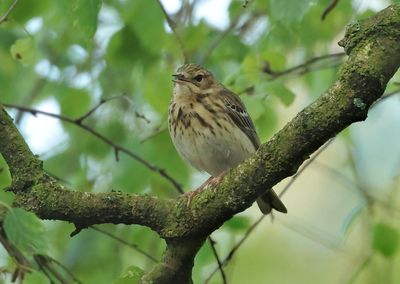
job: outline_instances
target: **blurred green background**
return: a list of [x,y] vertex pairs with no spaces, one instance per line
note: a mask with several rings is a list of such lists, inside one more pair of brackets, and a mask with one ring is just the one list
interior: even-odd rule
[[[253,119],[262,141],[266,141],[297,113],[323,93],[335,80],[338,67],[344,58],[337,43],[343,36],[347,23],[371,16],[395,1],[340,1],[323,21],[320,17],[332,1],[300,0],[256,0],[252,1],[226,0],[165,0],[161,3],[175,25],[172,31],[158,2],[154,0],[116,1],[84,0],[37,1],[20,0],[5,21],[0,23],[0,103],[16,104],[76,118],[80,117],[104,99],[118,97],[105,103],[83,122],[113,141],[161,168],[191,191],[208,177],[190,168],[179,158],[169,138],[166,122],[167,109],[172,93],[171,74],[183,63],[185,54],[189,61],[204,64],[226,86],[240,95]],[[399,233],[400,179],[400,100],[395,94],[374,106],[365,122],[355,124],[341,133],[296,179],[282,197],[289,211],[287,215],[276,214],[274,219],[267,217],[253,230],[225,268],[229,283],[400,283]],[[3,191],[11,183],[6,164],[0,155],[0,207],[7,210],[3,226],[8,238],[29,260],[39,253],[55,259],[65,266],[83,283],[133,283],[126,272],[149,271],[155,262],[131,247],[103,232],[107,232],[159,259],[166,244],[146,227],[118,225],[98,225],[99,230],[87,229],[70,239],[73,225],[58,221],[42,221],[25,211],[10,208],[14,195]],[[44,160],[45,169],[67,186],[81,191],[104,192],[114,190],[172,198],[177,195],[176,189],[166,180],[122,152],[117,162],[112,148],[75,125],[41,115],[34,116],[9,108],[10,112],[34,153]],[[213,234],[219,254],[223,259],[261,216],[254,206],[234,218]],[[208,279],[217,266],[209,244],[205,244],[196,259],[193,277],[195,283],[223,283],[218,272]],[[9,283],[17,264],[0,246],[0,283]],[[42,270],[25,275],[25,283],[51,283]],[[389,84],[386,93],[392,95],[400,91],[400,77],[398,73]],[[0,15],[4,15],[14,0],[1,0]],[[290,72],[281,72],[314,58],[318,59]],[[292,179],[288,178],[275,187],[279,194]],[[55,265],[57,272],[74,282],[65,269]]]

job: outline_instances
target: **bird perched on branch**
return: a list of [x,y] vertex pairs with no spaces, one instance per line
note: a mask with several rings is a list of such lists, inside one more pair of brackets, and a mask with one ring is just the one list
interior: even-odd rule
[[[169,130],[173,143],[181,157],[192,166],[200,171],[205,171],[212,176],[195,191],[189,194],[189,203],[194,195],[210,183],[217,183],[229,169],[243,161],[258,149],[260,142],[253,123],[244,105],[238,96],[226,88],[222,84],[215,80],[211,72],[198,65],[192,64],[184,64],[173,76],[174,87],[172,100],[169,109]],[[264,214],[270,213],[272,209],[285,213],[287,209],[273,190],[269,189],[257,199],[258,206]]]

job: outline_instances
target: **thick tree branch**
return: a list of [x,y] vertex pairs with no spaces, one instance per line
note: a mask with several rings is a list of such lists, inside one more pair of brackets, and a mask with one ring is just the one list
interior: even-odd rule
[[93,193],[72,191],[59,184],[56,180],[45,173],[42,168],[42,162],[33,155],[6,112],[2,109],[0,113],[0,151],[7,163],[12,177],[12,186],[8,189],[16,194],[15,205],[36,213],[40,218],[69,221],[81,228],[100,223],[112,223],[139,224],[148,226],[156,231],[164,227],[163,223],[170,201],[162,201],[155,197],[134,195],[117,192],[105,193]]
[[261,146],[257,153],[229,172],[221,182],[212,188],[207,188],[195,197],[190,208],[186,206],[186,196],[181,196],[174,200],[163,200],[153,197],[132,195],[114,192],[97,194],[72,191],[65,189],[53,179],[43,172],[41,163],[30,151],[8,116],[4,111],[0,111],[0,151],[9,166],[13,181],[11,189],[16,195],[16,204],[36,213],[39,217],[70,221],[82,226],[105,222],[146,225],[156,231],[167,243],[167,249],[162,262],[145,278],[156,283],[189,283],[194,257],[207,236],[235,214],[248,208],[257,197],[283,179],[294,174],[305,160],[328,140],[352,123],[366,119],[369,107],[382,95],[387,83],[400,66],[400,5],[392,5],[369,19],[350,25],[345,37],[340,43],[344,48],[349,57],[340,69],[337,80],[327,92],[300,113],[269,141]]

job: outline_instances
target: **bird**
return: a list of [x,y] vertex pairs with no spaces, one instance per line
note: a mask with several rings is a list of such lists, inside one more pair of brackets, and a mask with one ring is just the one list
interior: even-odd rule
[[[210,184],[218,183],[228,170],[242,162],[256,151],[261,144],[253,122],[240,98],[215,79],[212,73],[200,65],[188,63],[178,68],[172,79],[174,84],[172,97],[168,111],[168,127],[172,142],[182,159],[201,172],[206,172],[212,176],[189,196],[189,204],[193,196]],[[268,189],[256,200],[262,214],[268,214],[274,209],[283,213],[287,213],[286,207],[272,189]]]

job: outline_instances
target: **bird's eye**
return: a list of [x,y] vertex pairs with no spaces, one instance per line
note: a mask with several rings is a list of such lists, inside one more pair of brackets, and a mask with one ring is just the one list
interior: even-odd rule
[[198,75],[193,78],[198,82],[201,82],[203,79],[204,78],[203,75]]

